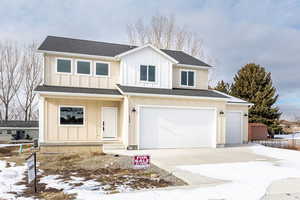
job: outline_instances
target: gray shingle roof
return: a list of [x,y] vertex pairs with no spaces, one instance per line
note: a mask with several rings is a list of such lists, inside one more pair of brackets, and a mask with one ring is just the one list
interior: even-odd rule
[[[52,36],[48,36],[43,42],[37,50],[50,51],[62,52],[71,53],[82,54],[99,56],[103,56],[112,57],[130,50],[136,48],[137,46],[126,45],[122,44],[118,44],[102,42],[93,41],[68,38]],[[161,49],[162,51],[170,56],[176,60],[181,64],[201,66],[205,66],[210,67],[209,65],[194,57],[189,55],[182,51],[169,50]]]
[[38,128],[38,121],[29,121],[13,120],[9,120],[7,121],[0,121],[0,127],[10,127],[14,128],[12,127],[33,128]]
[[171,95],[199,97],[204,97],[219,98],[223,98],[227,99],[229,98],[216,92],[212,90],[194,89],[187,89],[175,88],[171,89],[153,88],[137,87],[131,86],[127,86],[119,85],[120,84],[117,85],[122,92],[127,93],[135,93],[148,94],[167,95]]
[[92,94],[96,94],[113,95],[121,95],[119,91],[116,89],[109,89],[91,88],[73,87],[56,86],[42,85],[41,86],[37,86],[35,89],[35,91],[39,92],[58,92],[75,93],[79,93]]

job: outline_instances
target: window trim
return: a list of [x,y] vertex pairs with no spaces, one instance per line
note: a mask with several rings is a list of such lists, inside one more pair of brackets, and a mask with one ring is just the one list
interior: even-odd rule
[[[55,72],[58,74],[65,74],[72,75],[73,73],[73,59],[71,58],[60,57],[56,57],[55,61],[56,60],[55,64],[56,62],[55,68]],[[71,61],[71,72],[59,72],[57,71],[58,67],[57,64],[58,66],[58,62],[59,58],[61,60],[67,60]]]
[[[179,79],[179,83],[180,87],[193,88],[197,87],[196,86],[196,70],[186,69],[180,69],[179,72],[179,77],[180,77]],[[193,86],[189,86],[188,83],[188,72],[193,72],[194,74],[194,81]],[[187,85],[182,85],[182,72],[187,72]]]
[[[142,83],[148,83],[157,84],[158,82],[157,80],[158,76],[157,78],[158,73],[157,70],[158,72],[158,67],[156,65],[148,64],[149,65],[145,64],[141,64],[140,63],[138,72],[139,76],[139,82]],[[155,81],[150,81],[148,80],[149,76],[149,66],[153,66],[155,69]],[[147,68],[147,80],[141,80],[141,74],[140,76],[141,72],[141,66],[146,66]]]
[[[60,127],[84,127],[86,122],[85,121],[85,106],[81,106],[67,105],[59,105],[58,110],[59,108],[58,113],[58,123]],[[65,107],[78,108],[83,108],[83,124],[61,124],[60,118],[61,114],[61,107]]]
[[[94,66],[93,64],[94,68],[94,73],[92,74],[96,77],[108,77],[109,79],[110,75],[110,65],[111,63],[110,62],[100,61],[94,61]],[[96,72],[96,65],[97,63],[104,64],[108,64],[108,75],[97,75]]]
[[[93,72],[92,74],[92,61],[91,60],[83,59],[75,59],[75,66],[76,70],[74,71],[76,71],[76,75],[85,76],[92,76]],[[77,66],[78,62],[78,61],[87,62],[91,63],[90,64],[90,72],[91,73],[87,74],[78,73],[78,64]]]

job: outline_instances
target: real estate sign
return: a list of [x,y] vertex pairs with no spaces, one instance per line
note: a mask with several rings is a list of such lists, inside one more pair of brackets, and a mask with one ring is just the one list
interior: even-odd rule
[[31,183],[35,178],[35,163],[34,154],[31,155],[31,156],[27,158],[28,175],[28,183]]
[[136,157],[135,155],[133,159],[134,167],[134,168],[138,169],[142,169],[149,168],[150,166],[150,155],[136,155]]

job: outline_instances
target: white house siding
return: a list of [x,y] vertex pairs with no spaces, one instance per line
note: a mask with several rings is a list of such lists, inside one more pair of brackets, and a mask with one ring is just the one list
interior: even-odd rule
[[[134,52],[125,56],[121,59],[121,71],[122,75],[121,82],[122,85],[137,86],[144,87],[167,88],[172,88],[172,62],[168,59],[159,53],[155,51],[149,47],[147,47],[139,51]],[[140,65],[151,65],[156,66],[156,82],[154,83],[144,82],[140,81]]]

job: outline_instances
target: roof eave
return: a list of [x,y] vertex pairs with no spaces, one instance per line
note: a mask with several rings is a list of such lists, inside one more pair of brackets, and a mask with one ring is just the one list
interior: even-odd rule
[[62,92],[43,91],[33,91],[36,93],[40,95],[44,95],[59,96],[73,96],[90,97],[94,97],[98,98],[96,97],[105,98],[112,98],[121,99],[124,97],[121,95],[105,94],[98,94],[84,93]]
[[115,57],[106,56],[94,55],[84,54],[76,53],[64,52],[56,51],[42,50],[38,49],[37,52],[38,53],[44,53],[48,54],[59,55],[74,57],[90,58],[103,59],[113,61],[119,61],[119,59]]
[[185,67],[199,69],[199,68],[204,69],[212,69],[216,67],[209,66],[205,66],[197,65],[183,64],[179,63],[177,64],[176,65],[176,66],[181,67]]
[[114,57],[117,58],[121,58],[130,54],[141,50],[148,47],[152,48],[154,50],[168,59],[174,64],[180,63],[178,61],[165,53],[159,49],[150,44],[145,44],[145,45],[137,47],[138,48],[131,49],[125,52],[119,54]]

